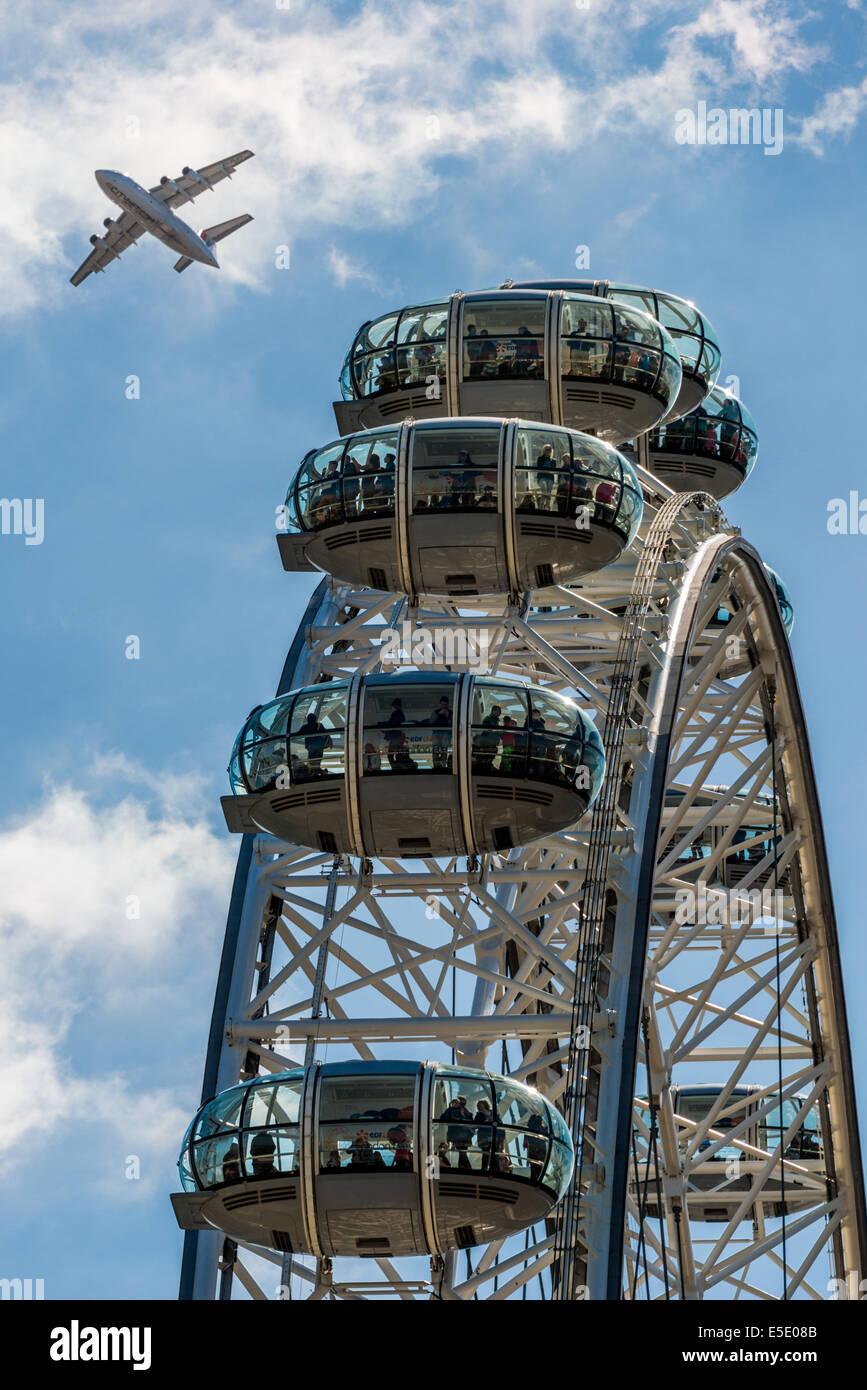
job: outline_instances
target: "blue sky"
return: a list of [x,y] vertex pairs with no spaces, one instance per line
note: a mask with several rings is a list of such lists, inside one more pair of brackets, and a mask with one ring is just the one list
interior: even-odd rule
[[[217,806],[232,740],[249,708],[272,693],[314,577],[282,573],[273,536],[274,511],[303,452],[336,436],[332,408],[343,353],[360,323],[392,307],[513,279],[574,274],[575,246],[590,246],[590,275],[656,286],[695,300],[713,320],[723,348],[723,378],[735,374],[760,431],[759,465],[726,511],[791,586],[797,613],[793,644],[808,717],[834,879],[863,1118],[867,1109],[867,1033],[861,983],[867,963],[862,925],[864,644],[859,609],[867,571],[867,537],[828,535],[828,502],[863,485],[865,128],[864,14],[856,0],[828,9],[751,0],[492,3],[242,4],[69,3],[61,10],[40,1],[3,17],[10,41],[0,76],[0,356],[3,495],[45,499],[44,544],[0,535],[6,744],[0,850],[4,982],[0,986],[4,1276],[46,1278],[46,1296],[174,1297],[181,1243],[167,1199],[178,1142],[197,1096],[235,848]],[[92,178],[94,167],[123,168],[144,184],[248,146],[257,157],[188,212],[196,228],[250,210],[256,221],[221,247],[222,271],[171,272],[172,254],[151,239],[75,291],[66,283],[109,209]],[[674,142],[675,112],[698,102],[783,108],[786,143],[776,158],[753,146],[689,147]],[[130,634],[141,638],[140,661],[123,655]],[[129,1154],[140,1156],[140,1178],[123,1176]],[[289,245],[291,268],[276,269],[277,247]],[[126,399],[126,378],[136,375],[141,398]]]

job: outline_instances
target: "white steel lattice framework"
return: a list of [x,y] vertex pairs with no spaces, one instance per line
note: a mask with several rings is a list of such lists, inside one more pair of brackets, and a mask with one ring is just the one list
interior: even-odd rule
[[[240,850],[212,1018],[203,1099],[253,1074],[320,1060],[431,1057],[507,1072],[538,1087],[566,1111],[579,1155],[574,1185],[555,1220],[503,1242],[435,1260],[334,1260],[286,1255],[200,1232],[186,1232],[181,1298],[474,1298],[828,1298],[865,1268],[864,1193],[837,935],[817,796],[797,684],[777,601],[760,558],[707,495],[673,493],[641,467],[646,509],[639,536],[622,560],[576,585],[530,592],[509,601],[404,599],[322,580],[288,654],[279,690],[378,669],[383,629],[398,623],[482,627],[490,632],[491,671],[568,693],[593,713],[607,746],[604,792],[582,822],[501,858],[361,862],[247,834]],[[685,894],[732,882],[739,864],[741,891],[774,889],[771,914],[701,911],[682,921]],[[822,1165],[790,1157],[790,1138],[812,1108],[819,1112]],[[678,1086],[713,1086],[714,1102],[698,1122],[677,1111]],[[737,1088],[749,1084],[760,1116],[784,1115],[777,1131],[748,1125]]]

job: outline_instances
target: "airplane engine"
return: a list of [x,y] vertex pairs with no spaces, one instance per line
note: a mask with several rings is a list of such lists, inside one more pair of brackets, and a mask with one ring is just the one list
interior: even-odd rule
[[91,244],[95,246],[100,240],[99,236],[96,234],[92,234],[89,239]]
[[104,219],[103,224],[106,229],[110,229],[114,224],[113,219],[109,217]]
[[168,176],[161,176],[159,181],[161,185],[166,185],[171,181]]

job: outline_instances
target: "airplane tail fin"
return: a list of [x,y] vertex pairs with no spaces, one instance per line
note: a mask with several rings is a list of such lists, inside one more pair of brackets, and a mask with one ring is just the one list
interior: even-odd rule
[[[200,235],[207,245],[211,246],[227,237],[254,219],[251,214],[244,214],[227,221],[202,230]],[[192,262],[191,258],[183,256],[175,263],[174,268],[179,273],[186,269]]]
[[254,219],[251,214],[244,214],[237,217],[203,230],[200,234],[208,243],[216,243],[224,239]]

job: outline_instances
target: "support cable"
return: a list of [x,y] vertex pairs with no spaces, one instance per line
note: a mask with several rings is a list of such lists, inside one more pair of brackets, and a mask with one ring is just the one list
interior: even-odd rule
[[650,1298],[645,1231],[645,1215],[647,1180],[649,1169],[649,1151],[646,1157],[644,1187],[641,1191],[638,1174],[639,1170],[635,1129],[633,1125],[631,1136],[631,1143],[633,1166],[636,1177],[636,1186],[639,1193],[639,1223],[636,1256],[634,1267],[631,1294],[632,1300],[635,1301],[639,1271],[639,1266],[643,1261],[643,1268],[647,1297]]

